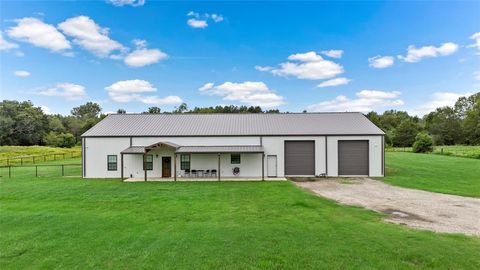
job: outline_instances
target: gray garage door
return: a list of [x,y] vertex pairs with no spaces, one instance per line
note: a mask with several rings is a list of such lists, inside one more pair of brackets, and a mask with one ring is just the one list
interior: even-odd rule
[[285,175],[315,175],[315,145],[314,141],[285,141]]
[[338,175],[369,175],[369,171],[368,140],[354,141],[338,141]]

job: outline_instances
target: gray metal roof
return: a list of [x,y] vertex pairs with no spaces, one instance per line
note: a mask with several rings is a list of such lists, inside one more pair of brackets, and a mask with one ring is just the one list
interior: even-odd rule
[[384,133],[361,113],[283,113],[279,114],[111,114],[83,134],[84,137],[107,136],[227,136],[272,135],[383,135]]
[[120,152],[123,154],[141,154],[145,153],[145,147],[143,146],[131,146],[127,148],[124,150]]
[[263,153],[264,151],[263,147],[258,145],[252,145],[250,146],[183,146],[178,148],[176,152],[179,153]]

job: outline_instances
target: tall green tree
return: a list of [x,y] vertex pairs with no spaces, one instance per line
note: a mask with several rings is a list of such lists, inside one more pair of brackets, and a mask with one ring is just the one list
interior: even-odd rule
[[425,127],[428,132],[433,136],[434,143],[437,145],[450,145],[462,143],[464,142],[464,139],[462,130],[461,119],[453,108],[448,106],[446,107],[438,108],[433,112],[430,113],[425,116]]
[[159,107],[153,106],[154,107],[149,107],[147,111],[143,113],[157,114],[160,114],[161,113],[161,109]]
[[172,111],[174,113],[183,113],[188,111],[188,107],[186,103],[183,103],[181,104]]
[[413,145],[416,136],[419,131],[419,127],[417,123],[415,123],[412,119],[408,118],[404,120],[403,120],[394,131],[392,141],[394,146],[407,147],[409,147]]
[[86,119],[97,118],[100,114],[102,110],[99,104],[91,102],[87,102],[86,104],[75,107],[71,110],[71,113],[74,117],[82,119]]
[[43,112],[40,107],[34,107],[32,101],[26,101],[22,102],[5,100],[0,103],[0,145],[37,145],[42,144],[42,139],[48,129],[48,120],[46,116]]
[[463,128],[465,136],[465,139],[466,143],[471,144],[480,145],[480,99],[476,99],[475,103],[471,109],[466,112],[466,115],[463,124]]

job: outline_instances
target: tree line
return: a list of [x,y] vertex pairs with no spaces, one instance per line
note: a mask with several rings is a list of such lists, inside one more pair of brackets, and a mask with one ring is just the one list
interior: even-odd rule
[[[369,112],[366,116],[386,133],[386,143],[391,146],[413,146],[416,137],[425,139],[425,135],[431,136],[433,144],[440,145],[463,144],[480,145],[480,92],[468,97],[460,97],[453,107],[441,107],[421,118],[409,115],[407,112],[390,110],[383,113]],[[91,102],[73,108],[68,115],[46,115],[40,107],[36,107],[31,101],[3,100],[0,104],[0,145],[44,145],[62,147],[71,147],[81,143],[80,136],[105,117],[99,104]],[[158,107],[149,107],[144,113],[242,113],[281,113],[278,109],[265,110],[258,106],[237,106],[233,105],[209,107],[196,107],[189,109],[187,104],[183,103],[171,111],[163,111]],[[126,113],[125,109],[118,109],[117,113]]]
[[[61,147],[70,147],[81,144],[81,135],[96,124],[105,117],[99,104],[91,102],[75,107],[70,111],[70,115],[60,115],[62,114],[49,115],[45,114],[40,107],[36,107],[31,101],[25,101],[5,100],[0,103],[0,145],[18,145],[22,146],[37,145],[43,145]],[[187,104],[183,103],[171,111],[162,112],[159,107],[150,107],[142,113],[148,113],[152,114],[159,113],[279,113],[279,110],[264,110],[258,106],[234,106],[196,107],[189,109]],[[126,113],[125,109],[118,109],[117,113]]]
[[369,112],[366,116],[386,133],[385,139],[388,146],[408,147],[413,146],[416,136],[420,133],[430,136],[434,145],[452,145],[457,144],[480,145],[480,92],[467,97],[460,97],[453,106],[440,107],[421,118],[414,116],[410,116],[407,112],[392,110],[385,111],[382,115],[375,112]]

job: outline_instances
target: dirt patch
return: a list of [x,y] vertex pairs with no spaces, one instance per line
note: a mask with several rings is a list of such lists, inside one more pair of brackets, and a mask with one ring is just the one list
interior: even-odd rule
[[480,199],[423,191],[392,186],[379,181],[366,178],[354,178],[347,181],[343,179],[324,179],[316,181],[302,182],[296,182],[295,184],[301,187],[306,188],[321,196],[334,200],[342,204],[361,206],[387,215],[385,221],[420,229],[425,229],[438,232],[457,233],[461,233],[480,236]]

